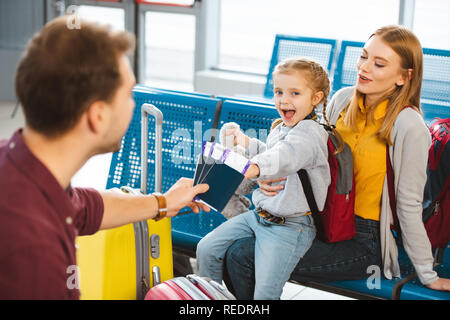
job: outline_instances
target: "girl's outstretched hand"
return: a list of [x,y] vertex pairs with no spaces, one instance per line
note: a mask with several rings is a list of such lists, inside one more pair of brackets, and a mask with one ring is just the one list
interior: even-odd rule
[[225,132],[225,137],[233,135],[234,137],[234,146],[239,145],[247,149],[249,144],[250,138],[241,131],[239,127],[235,127],[230,129]]
[[260,172],[258,165],[254,164],[251,164],[248,168],[246,172],[245,173],[245,178],[250,179],[255,178],[259,176]]

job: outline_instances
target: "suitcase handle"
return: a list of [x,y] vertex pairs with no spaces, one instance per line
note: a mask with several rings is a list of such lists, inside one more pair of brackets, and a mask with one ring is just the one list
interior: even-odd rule
[[197,286],[201,287],[200,289],[202,288],[207,291],[207,295],[211,295],[213,298],[213,300],[224,300],[225,297],[217,290],[212,286],[204,279],[194,274],[188,274],[190,275],[186,275],[186,278],[192,282]]
[[[148,170],[148,115],[154,116],[156,122],[155,161],[155,192],[161,192],[162,175],[162,129],[163,115],[161,111],[153,105],[145,103],[141,108],[141,182],[140,193],[147,194],[148,190],[147,182]],[[150,272],[149,240],[148,242],[149,235],[148,226],[146,221],[141,221],[134,224],[136,248],[136,264],[137,268],[136,272],[137,290],[136,296],[138,300],[143,300],[149,288]],[[160,281],[157,277],[160,274],[154,274],[155,280]],[[155,268],[153,271],[157,271]]]
[[188,294],[190,296],[195,300],[211,300],[211,299],[186,278],[182,277],[177,277],[170,280],[171,281],[172,281]]
[[161,192],[162,178],[162,129],[163,115],[160,109],[151,104],[145,103],[142,105],[141,118],[141,191],[143,194],[147,194],[148,190],[147,182],[148,166],[148,125],[147,116],[150,115],[154,117],[156,122],[155,155],[155,192]]

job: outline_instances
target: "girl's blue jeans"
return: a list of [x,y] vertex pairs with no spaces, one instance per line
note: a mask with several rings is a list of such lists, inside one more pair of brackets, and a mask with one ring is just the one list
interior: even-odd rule
[[[349,280],[364,279],[372,274],[368,271],[368,266],[381,265],[381,252],[379,222],[361,218],[355,215],[356,231],[356,236],[350,240],[330,244],[322,242],[316,238],[308,251],[295,267],[290,278],[299,281],[311,281],[322,282],[338,280]],[[224,279],[227,286],[235,295],[239,299],[253,299],[253,289],[259,281],[255,278],[254,263],[254,251],[256,246],[254,238],[243,238],[233,244],[228,250],[225,258]]]
[[279,299],[285,284],[297,264],[310,247],[315,237],[315,229],[312,218],[308,215],[289,219],[283,224],[276,224],[268,221],[251,210],[227,221],[205,236],[199,243],[197,247],[197,260],[200,276],[204,276],[221,283],[223,274],[223,260],[228,248],[239,239],[250,238],[254,239],[254,249],[253,253],[255,286],[251,296],[258,300],[263,299],[270,300]]

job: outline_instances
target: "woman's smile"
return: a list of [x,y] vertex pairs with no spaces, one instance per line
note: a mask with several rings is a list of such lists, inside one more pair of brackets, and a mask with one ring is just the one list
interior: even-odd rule
[[358,82],[358,83],[362,84],[366,84],[371,82],[372,80],[360,74],[359,73]]

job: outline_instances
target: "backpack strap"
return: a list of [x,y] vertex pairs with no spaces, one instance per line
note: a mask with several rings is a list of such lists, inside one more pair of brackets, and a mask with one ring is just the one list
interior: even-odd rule
[[318,231],[319,231],[323,230],[321,222],[320,213],[315,199],[310,181],[307,173],[305,169],[301,169],[297,172],[300,179],[307,202],[312,214],[314,221],[314,223]]
[[396,209],[395,185],[394,182],[394,173],[392,165],[390,158],[389,150],[389,146],[390,145],[386,144],[386,159],[387,181],[388,191],[389,197],[389,201],[393,217],[393,224],[391,224],[391,230],[398,232],[396,233],[400,233],[400,227]]
[[[317,230],[323,230],[321,221],[320,217],[320,213],[315,199],[310,181],[307,173],[305,169],[300,169],[297,173],[301,182],[305,196],[313,218]],[[314,110],[303,119],[307,119],[317,121],[318,117],[314,109]]]

